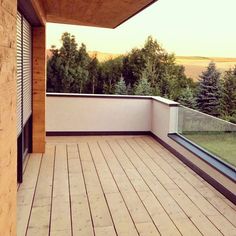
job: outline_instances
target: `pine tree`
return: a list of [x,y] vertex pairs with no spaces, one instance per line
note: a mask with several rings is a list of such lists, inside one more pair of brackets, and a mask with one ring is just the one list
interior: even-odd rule
[[220,88],[220,74],[217,70],[215,64],[216,63],[211,62],[208,66],[206,70],[207,71],[202,72],[202,75],[200,75],[200,79],[199,90],[197,98],[197,106],[199,110],[210,115],[217,116],[219,116],[220,106],[219,98]]
[[123,76],[121,76],[119,81],[116,83],[115,88],[115,94],[124,95],[128,94],[127,93],[127,89]]
[[222,116],[227,119],[231,121],[231,117],[236,116],[236,65],[234,68],[227,71],[225,73],[223,80],[222,91],[221,104],[221,108]]
[[184,106],[194,109],[196,109],[197,104],[196,103],[196,98],[194,96],[192,89],[191,90],[188,86],[185,90],[184,88],[181,94],[179,99],[179,103]]
[[151,84],[148,80],[147,78],[147,74],[146,71],[144,71],[141,78],[140,79],[138,83],[135,88],[135,92],[134,90],[135,95],[144,95],[148,96],[152,95],[152,91]]

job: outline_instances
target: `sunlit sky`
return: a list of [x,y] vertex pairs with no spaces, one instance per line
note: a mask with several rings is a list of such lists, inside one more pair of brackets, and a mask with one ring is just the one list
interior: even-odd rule
[[68,32],[74,35],[78,43],[85,42],[88,51],[95,51],[115,53],[125,53],[136,47],[141,47],[148,36],[151,35],[169,52],[184,56],[204,56],[227,57],[236,57],[236,0],[160,0],[155,3],[138,14],[115,29],[107,29],[101,28],[80,26],[57,24],[47,23],[47,49],[54,45],[58,47],[61,45],[60,39],[63,32]]

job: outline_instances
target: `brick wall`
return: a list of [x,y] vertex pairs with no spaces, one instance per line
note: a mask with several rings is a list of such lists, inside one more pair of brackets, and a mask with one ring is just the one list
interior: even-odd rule
[[16,20],[17,4],[16,0],[0,0],[0,235],[8,236],[9,235],[16,235],[16,162],[17,158],[16,149]]

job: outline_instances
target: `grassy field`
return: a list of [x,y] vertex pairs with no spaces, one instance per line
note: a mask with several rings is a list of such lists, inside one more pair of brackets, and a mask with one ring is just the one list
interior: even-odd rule
[[236,166],[236,132],[230,133],[219,133],[215,134],[205,133],[199,133],[199,132],[195,134],[183,134],[184,136],[193,142],[200,146],[204,148],[208,151],[224,160],[232,165]]

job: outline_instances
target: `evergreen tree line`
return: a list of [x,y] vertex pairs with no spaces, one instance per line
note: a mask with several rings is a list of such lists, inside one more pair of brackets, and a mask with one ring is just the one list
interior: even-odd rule
[[147,95],[162,96],[179,102],[184,105],[201,111],[214,116],[221,117],[230,121],[236,122],[236,67],[228,71],[222,76],[218,71],[214,63],[210,63],[207,69],[200,75],[200,79],[197,83],[186,76],[184,66],[175,64],[175,54],[168,54],[155,39],[149,36],[142,49],[134,48],[128,54],[103,62],[99,62],[96,57],[90,57],[87,52],[85,44],[78,45],[74,36],[66,32],[62,36],[62,47],[58,49],[53,45],[51,49],[52,56],[48,59],[47,66],[47,92],[53,92],[102,94],[141,95]]

